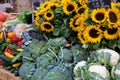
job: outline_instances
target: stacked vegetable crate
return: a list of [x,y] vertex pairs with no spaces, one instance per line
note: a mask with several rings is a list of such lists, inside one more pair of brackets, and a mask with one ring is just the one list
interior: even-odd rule
[[20,80],[20,78],[15,76],[13,76],[15,75],[10,72],[6,70],[1,66],[0,69],[0,80]]

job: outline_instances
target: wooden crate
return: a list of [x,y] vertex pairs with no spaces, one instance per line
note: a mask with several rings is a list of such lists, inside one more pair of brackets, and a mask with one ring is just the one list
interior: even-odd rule
[[22,80],[18,77],[14,76],[15,75],[10,72],[6,70],[1,66],[0,67],[0,80]]

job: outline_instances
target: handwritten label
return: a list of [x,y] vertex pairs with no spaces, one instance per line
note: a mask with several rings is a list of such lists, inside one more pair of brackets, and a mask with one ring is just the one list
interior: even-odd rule
[[101,8],[101,7],[106,8],[110,8],[111,6],[111,0],[88,0],[88,6],[90,9]]

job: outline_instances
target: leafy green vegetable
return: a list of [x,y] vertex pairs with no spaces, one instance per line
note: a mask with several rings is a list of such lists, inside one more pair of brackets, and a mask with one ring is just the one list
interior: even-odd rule
[[73,58],[73,54],[72,54],[71,50],[66,48],[65,50],[65,48],[63,49],[61,48],[58,54],[59,58],[60,58],[65,62],[69,62],[67,63],[72,62]]
[[32,72],[30,72],[29,72],[32,67],[28,67],[29,69],[29,71],[24,71],[25,76],[24,76],[20,74],[20,77],[24,77],[23,78],[27,76],[31,76],[29,77],[27,77],[26,80],[34,80],[32,79],[39,80],[61,80],[61,76],[62,78],[62,80],[73,80],[73,72],[72,74],[73,65],[78,61],[80,61],[86,59],[87,55],[85,50],[83,49],[82,49],[81,45],[74,45],[70,47],[65,47],[66,43],[67,45],[67,40],[63,37],[58,37],[60,38],[48,39],[48,41],[41,41],[34,39],[32,41],[28,46],[24,47],[24,51],[22,52],[22,56],[23,64],[21,65],[25,65],[25,63],[31,63],[29,64],[33,63],[32,64],[34,63],[35,68],[35,72],[33,72],[31,73],[33,74],[29,74]]
[[52,65],[56,62],[55,59],[54,60],[51,56],[47,56],[47,54],[45,54],[41,55],[41,56],[36,58],[36,65],[38,68],[42,66],[44,68],[46,68],[50,66],[48,65]]
[[73,59],[74,63],[80,62],[78,61],[86,60],[87,59],[89,54],[88,53],[85,49],[81,48],[81,45],[77,44],[78,45],[75,45],[71,47],[71,51],[73,55],[74,59],[73,57],[74,61]]
[[113,80],[120,80],[120,63],[118,63],[118,64],[112,67],[111,75]]
[[43,79],[46,75],[49,70],[47,69],[45,69],[41,67],[39,69],[38,67],[31,78],[31,80],[43,80]]
[[43,80],[74,80],[72,78],[71,71],[67,68],[63,66],[57,66],[55,67],[49,71],[45,77],[44,76]]
[[19,69],[19,74],[22,80],[30,80],[31,76],[32,76],[34,71],[35,71],[35,67],[34,63],[30,62],[25,62],[27,63],[23,63]]
[[48,44],[51,46],[64,46],[64,44],[68,42],[67,41],[64,37],[58,37],[60,38],[49,39],[47,43]]
[[34,39],[36,40],[32,40],[32,43],[28,45],[29,52],[31,53],[32,58],[36,58],[42,54],[44,54],[46,52],[47,48],[46,46],[45,48],[46,42],[45,41],[41,41]]
[[23,51],[22,54],[22,61],[25,62],[33,61],[35,60],[31,57],[31,53],[26,51]]
[[16,18],[12,20],[10,20],[4,23],[6,24],[3,24],[7,27],[10,27],[15,24],[22,23],[27,23],[28,22],[27,17],[28,14],[32,14],[32,11],[30,10],[25,10],[25,11],[18,15],[17,18]]

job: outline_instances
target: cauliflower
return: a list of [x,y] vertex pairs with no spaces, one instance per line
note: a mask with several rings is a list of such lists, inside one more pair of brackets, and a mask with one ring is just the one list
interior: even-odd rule
[[85,61],[82,61],[78,62],[75,66],[73,70],[75,78],[75,80],[80,80],[81,78],[81,73],[82,67],[84,67],[85,66],[87,62]]
[[119,52],[118,54],[116,51],[109,49],[101,49],[97,51],[96,50],[97,54],[96,52],[98,61],[112,67],[113,66],[117,64],[120,58]]
[[81,61],[77,63],[74,68],[74,71],[81,67],[85,66],[86,65],[86,61]]
[[109,73],[109,72],[106,68],[106,67],[99,65],[93,65],[89,67],[88,71],[97,73],[98,74],[102,77],[105,78],[110,76]]
[[120,80],[120,63],[118,64],[117,65],[112,67],[111,75],[114,80]]

